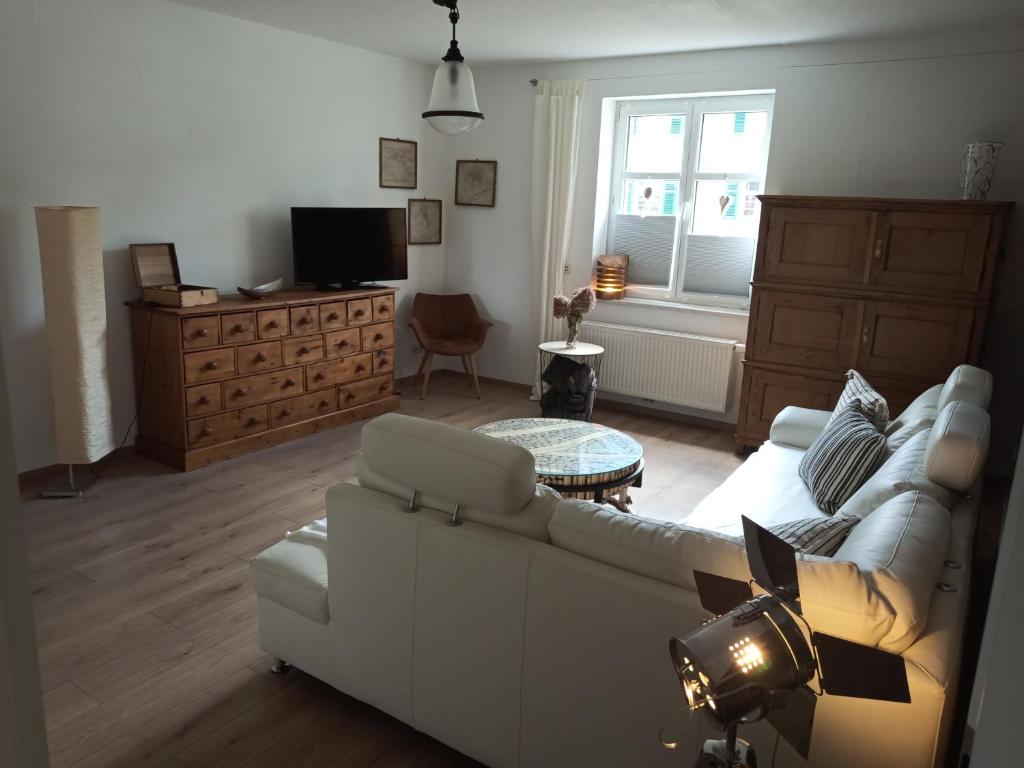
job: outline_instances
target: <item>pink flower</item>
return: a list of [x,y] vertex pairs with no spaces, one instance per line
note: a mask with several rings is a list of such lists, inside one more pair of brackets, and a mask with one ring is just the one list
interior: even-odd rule
[[565,318],[569,311],[570,302],[568,298],[563,295],[556,295],[553,300],[553,314],[554,318],[559,319]]
[[573,291],[572,298],[570,304],[570,311],[581,315],[586,314],[593,310],[596,304],[596,295],[592,288],[588,286],[584,286]]

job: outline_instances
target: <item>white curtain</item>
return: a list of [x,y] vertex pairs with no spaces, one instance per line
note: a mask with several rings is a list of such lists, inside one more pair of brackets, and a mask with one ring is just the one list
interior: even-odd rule
[[[534,313],[539,331],[538,343],[559,339],[563,323],[552,318],[551,305],[553,296],[563,292],[564,268],[568,256],[575,196],[584,85],[583,81],[541,81],[536,85],[533,148],[531,218],[532,250],[531,272],[534,297]],[[539,397],[539,357],[532,396]]]

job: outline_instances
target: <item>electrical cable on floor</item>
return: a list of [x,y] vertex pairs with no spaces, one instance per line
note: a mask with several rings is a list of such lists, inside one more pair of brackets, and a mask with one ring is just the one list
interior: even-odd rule
[[776,731],[776,736],[771,754],[769,768],[775,768],[775,764],[777,751],[779,745],[780,733],[779,731]]

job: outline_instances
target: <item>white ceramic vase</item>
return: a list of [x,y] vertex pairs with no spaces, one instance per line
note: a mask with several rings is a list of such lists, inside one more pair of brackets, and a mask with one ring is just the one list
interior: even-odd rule
[[982,200],[986,198],[989,190],[994,172],[998,154],[1003,145],[998,142],[990,142],[978,141],[965,145],[962,172],[961,198],[967,200]]

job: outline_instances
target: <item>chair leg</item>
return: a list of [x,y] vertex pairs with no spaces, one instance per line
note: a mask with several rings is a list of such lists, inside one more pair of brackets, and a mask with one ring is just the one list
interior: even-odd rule
[[475,390],[476,397],[481,400],[481,393],[478,379],[475,358],[473,354],[467,356],[469,363],[469,369],[472,379],[472,384]]
[[470,360],[468,355],[462,355],[461,358],[462,363],[467,379],[467,386],[472,388],[473,384],[472,369]]
[[421,400],[425,399],[430,375],[433,353],[426,352],[423,361],[421,365],[422,373]]

